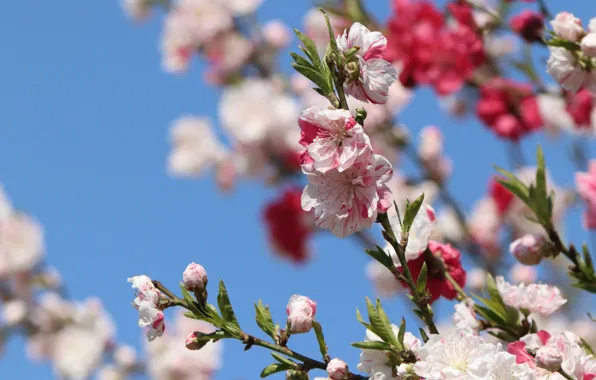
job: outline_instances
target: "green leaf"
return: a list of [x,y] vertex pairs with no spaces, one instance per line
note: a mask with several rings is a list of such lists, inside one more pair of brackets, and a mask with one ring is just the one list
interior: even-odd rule
[[546,42],[548,46],[559,47],[565,48],[566,50],[571,51],[576,51],[580,49],[580,46],[576,43],[566,40],[558,38],[554,38],[547,41]]
[[185,300],[190,311],[197,316],[197,319],[202,319],[204,320],[206,316],[205,313],[202,313],[197,306],[193,297],[185,288],[182,283],[180,283],[180,287],[183,297],[184,301]]
[[315,84],[324,90],[326,86],[326,82],[322,75],[317,71],[311,67],[302,66],[297,64],[298,63],[290,63],[294,69],[301,74],[310,80]]
[[326,23],[328,30],[330,41],[330,45],[334,52],[339,52],[336,40],[336,37],[334,33],[328,16],[325,11],[321,8],[318,9],[323,13]]
[[425,344],[429,339],[429,338],[425,330],[421,328],[419,328],[419,331],[422,339]]
[[356,317],[359,322],[364,325],[367,329],[372,331],[372,326],[368,323],[364,322],[364,321],[358,308],[356,310]]
[[388,317],[383,308],[379,299],[376,299],[376,307],[377,311],[385,330],[388,332],[388,338],[386,342],[395,346],[399,346],[397,339],[393,331],[393,327]]
[[417,284],[416,286],[418,295],[419,294],[424,294],[422,293],[426,290],[427,276],[428,272],[426,262],[424,262],[417,280]]
[[595,356],[594,350],[592,348],[589,344],[585,339],[580,337],[582,345],[582,348],[583,346],[585,352],[590,355]]
[[258,303],[255,303],[256,319],[257,324],[264,332],[275,340],[277,339],[277,332],[268,306],[264,306],[261,300],[259,300]]
[[240,330],[240,327],[236,318],[226,289],[223,280],[220,280],[219,287],[219,291],[217,299],[219,308],[222,316],[224,320],[233,326]]
[[529,191],[525,184],[524,184],[513,174],[508,171],[497,166],[494,168],[507,178],[507,180],[505,180],[498,178],[498,182],[504,186],[525,203],[529,206]]
[[315,68],[320,67],[320,59],[317,48],[314,42],[307,36],[296,29],[293,30],[297,36],[302,43],[304,47],[303,51],[305,52]]
[[391,346],[388,344],[384,342],[378,341],[362,341],[364,342],[360,342],[352,343],[352,346],[357,348],[364,349],[376,350],[387,351],[391,350]]
[[405,347],[404,344],[404,340],[406,329],[406,322],[404,318],[402,316],[402,320],[399,328],[398,337],[398,341],[400,345],[399,347],[402,349]]
[[313,69],[315,69],[309,61],[296,53],[290,52],[291,57],[293,58],[296,63],[297,64],[301,66],[309,67]]
[[506,324],[506,321],[500,314],[489,308],[479,305],[475,304],[474,307],[475,311],[489,322],[492,322],[497,325],[502,325]]
[[277,360],[280,364],[284,364],[294,368],[298,367],[298,364],[291,360],[275,352],[271,352],[271,354],[275,360]]
[[[368,297],[366,299],[369,320],[372,328],[370,330],[378,336],[385,342],[392,344],[396,343],[395,337],[393,334],[392,328],[384,311],[378,307],[376,309]],[[378,300],[377,301],[377,306],[381,306]]]
[[328,353],[328,349],[325,340],[323,333],[321,324],[315,321],[314,320],[313,325],[321,354],[324,359]]
[[400,226],[402,229],[403,231],[403,224],[401,216],[399,209],[399,208],[396,202],[395,201],[393,202],[395,209],[396,213]]
[[280,372],[293,368],[285,364],[281,364],[275,363],[264,368],[260,375],[261,378],[264,378],[270,375]]
[[381,264],[390,270],[394,269],[394,264],[392,259],[382,248],[377,245],[375,245],[375,249],[365,249],[365,252],[374,259]]
[[404,215],[403,222],[403,232],[409,232],[411,226],[422,205],[424,198],[424,193],[418,197],[415,201],[407,205]]

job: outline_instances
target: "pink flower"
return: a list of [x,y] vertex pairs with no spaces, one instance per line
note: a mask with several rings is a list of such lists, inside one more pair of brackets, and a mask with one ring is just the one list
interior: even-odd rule
[[271,20],[264,24],[263,29],[263,35],[266,42],[273,47],[277,49],[281,49],[285,47],[290,43],[291,37],[290,32],[286,24],[279,20]]
[[337,358],[330,360],[327,366],[327,372],[330,380],[344,380],[348,378],[349,373],[347,364],[343,361]]
[[128,279],[132,284],[133,289],[136,289],[136,297],[132,305],[139,311],[139,327],[148,327],[147,336],[148,340],[152,341],[157,337],[162,336],[165,330],[164,313],[159,307],[159,301],[162,296],[160,291],[154,286],[152,281],[148,276],[140,275]]
[[[435,214],[434,210],[431,206],[425,205],[420,208],[410,228],[407,245],[405,251],[406,260],[408,261],[417,259],[424,250],[428,247],[430,238],[435,226]],[[400,241],[402,237],[402,232],[397,213],[392,207],[388,213],[392,229],[395,234],[397,241]],[[390,255],[397,257],[396,253],[391,245],[388,243],[386,249]],[[402,215],[404,210],[399,210]]]
[[586,205],[586,209],[584,212],[584,226],[588,229],[596,229],[596,160],[590,160],[588,172],[577,172],[575,175],[575,180],[578,192]]
[[386,184],[392,176],[392,168],[390,163],[382,156],[373,153],[371,149],[366,149],[357,158],[351,167],[341,172],[335,169],[322,173],[315,170],[313,164],[303,164],[303,171],[306,175],[309,182],[303,191],[302,200],[302,208],[306,211],[314,210],[316,225],[329,230],[338,237],[344,237],[371,226],[376,219],[378,212],[385,212],[390,206],[391,194]]
[[574,42],[578,42],[585,33],[581,20],[577,18],[572,14],[568,12],[559,12],[556,16],[550,23],[555,33],[559,37],[566,40]]
[[536,364],[540,367],[546,369],[550,371],[558,371],[561,367],[563,359],[562,353],[559,348],[548,345],[541,348],[537,350],[536,355]]
[[596,72],[585,71],[580,65],[578,60],[575,54],[563,48],[549,46],[550,56],[547,62],[547,71],[563,88],[576,93],[582,86],[592,93],[596,93]]
[[[362,101],[366,101],[377,104],[382,104],[386,103],[389,95],[389,87],[397,80],[398,74],[396,68],[382,58],[387,50],[387,39],[379,32],[372,32],[360,23],[356,22],[350,27],[349,31],[344,31],[343,35],[337,37],[337,43],[340,49],[344,52],[355,47],[359,48],[355,55],[358,60],[347,63],[347,69],[353,71],[353,77],[349,77],[346,86],[346,92],[350,95]],[[355,64],[353,70],[350,66]]]
[[541,41],[544,30],[544,18],[542,14],[531,10],[526,9],[511,19],[510,23],[511,29],[521,36],[525,41],[530,42]]
[[44,237],[43,230],[38,221],[26,214],[19,212],[13,212],[4,218],[0,218],[0,277],[22,273],[26,273],[33,269],[42,259],[44,254]]
[[566,299],[562,297],[560,290],[556,287],[543,284],[531,284],[527,285],[523,284],[517,285],[518,286],[507,283],[502,276],[497,276],[496,281],[498,290],[506,304],[515,308],[521,308],[526,309],[533,313],[537,313],[542,315],[547,316],[553,313],[566,303]]
[[291,333],[305,333],[311,330],[316,312],[316,302],[307,297],[295,294],[289,300],[286,310],[288,317],[288,324],[289,324]]
[[208,282],[208,278],[206,270],[200,265],[192,262],[187,267],[183,273],[183,279],[182,283],[185,288],[190,291],[199,291],[203,290],[206,286]]
[[445,180],[451,172],[451,160],[443,155],[443,137],[439,128],[435,126],[426,126],[420,133],[420,144],[418,148],[418,154],[433,177],[439,180]]
[[527,234],[511,243],[509,249],[511,254],[521,263],[527,265],[535,265],[539,264],[543,257],[550,253],[550,246],[549,242],[545,236],[540,234]]
[[594,97],[588,90],[582,89],[575,93],[567,93],[566,100],[566,110],[574,121],[567,126],[567,127],[571,126],[574,131],[590,131],[592,128],[592,121],[591,119],[594,108]]
[[586,35],[581,41],[580,45],[583,53],[587,56],[592,57],[596,57],[596,33],[592,32]]
[[356,122],[349,111],[339,109],[321,109],[317,107],[312,107],[303,111],[298,122],[302,132],[300,141],[314,161],[314,168],[323,174],[336,167],[338,172],[342,172],[353,165],[359,153],[364,149],[370,146],[370,141],[360,125]]

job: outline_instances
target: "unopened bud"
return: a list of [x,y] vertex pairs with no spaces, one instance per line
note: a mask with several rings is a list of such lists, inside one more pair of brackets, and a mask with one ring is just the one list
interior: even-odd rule
[[287,306],[286,311],[288,315],[288,319],[287,320],[291,333],[305,333],[311,330],[316,312],[316,302],[304,296],[298,295],[293,295],[290,299]]
[[538,367],[546,369],[555,372],[559,370],[561,366],[563,359],[562,354],[558,348],[548,345],[542,347],[537,350],[536,355],[536,362]]
[[511,243],[509,250],[514,257],[521,263],[527,265],[537,265],[542,259],[542,258],[550,255],[552,251],[552,245],[545,236],[538,234],[527,234]]
[[199,350],[205,346],[210,340],[204,337],[206,335],[200,332],[196,331],[190,334],[186,339],[185,344],[187,349],[192,350]]
[[208,278],[206,270],[200,265],[193,262],[194,263],[189,264],[183,274],[183,285],[187,290],[192,291],[201,291],[207,286]]
[[303,371],[297,370],[288,370],[286,373],[286,380],[309,380],[309,377],[307,373]]
[[335,358],[330,361],[327,366],[327,372],[330,380],[344,380],[348,378],[349,373],[347,364],[343,361],[339,359]]

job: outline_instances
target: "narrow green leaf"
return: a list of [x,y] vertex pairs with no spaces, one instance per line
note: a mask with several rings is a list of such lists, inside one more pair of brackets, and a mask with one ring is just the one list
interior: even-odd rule
[[309,61],[296,53],[290,52],[291,57],[293,58],[297,65],[308,67],[314,69],[315,69]]
[[585,339],[580,337],[582,345],[582,348],[583,346],[585,352],[590,355],[595,356],[594,350],[592,348],[589,344]]
[[392,325],[386,313],[385,312],[379,299],[376,299],[376,308],[380,319],[383,324],[385,330],[388,334],[388,338],[386,342],[393,345],[397,347],[399,346],[397,339],[394,334]]
[[221,315],[225,321],[240,329],[240,327],[236,318],[223,280],[220,280],[219,287],[219,291],[217,299]]
[[404,318],[402,316],[402,320],[399,328],[398,337],[398,341],[400,345],[399,347],[402,349],[405,347],[404,344],[404,340],[406,329],[406,322]]
[[352,343],[352,346],[358,348],[363,349],[378,350],[387,351],[391,350],[391,346],[388,344],[384,342],[378,341],[362,341],[364,342],[360,342]]
[[419,328],[419,331],[422,339],[425,344],[429,339],[429,338],[425,330],[421,328]]
[[326,82],[322,75],[311,67],[301,66],[293,62],[291,64],[294,69],[301,74],[310,80],[315,84],[324,90],[326,86]]
[[264,378],[273,374],[293,368],[285,364],[274,363],[264,368],[260,375],[261,378]]
[[402,229],[403,231],[403,225],[402,218],[400,213],[399,208],[396,202],[394,201],[393,203],[395,208],[396,214],[397,215],[400,226]]
[[291,367],[295,367],[294,368],[298,366],[298,364],[291,360],[275,352],[271,352],[271,354],[275,360],[277,360],[280,364],[284,364]]
[[502,325],[506,324],[506,320],[503,317],[493,310],[483,306],[479,305],[475,305],[474,308],[476,312],[488,321],[491,322],[495,323],[497,325]]
[[367,328],[367,329],[372,331],[372,326],[368,323],[364,322],[364,321],[358,308],[356,310],[356,314],[357,320]]
[[511,192],[515,195],[527,205],[531,207],[530,200],[529,189],[523,185],[519,185],[500,179],[496,179],[500,183]]
[[187,305],[192,312],[197,316],[197,319],[205,319],[206,316],[200,311],[195,302],[195,300],[193,296],[185,289],[182,283],[180,283],[180,287],[183,298],[186,301]]
[[428,272],[426,262],[424,262],[417,280],[417,284],[416,286],[418,295],[419,294],[423,294],[426,289],[427,278]]
[[322,329],[322,327],[319,322],[314,321],[313,325],[321,354],[324,359],[328,353],[328,348],[326,344]]
[[313,63],[313,67],[318,68],[320,67],[320,59],[317,48],[314,42],[307,36],[296,29],[293,30],[297,36],[302,43],[305,49],[305,53],[311,61]]
[[256,319],[257,324],[264,332],[275,340],[277,339],[277,334],[273,320],[268,306],[263,306],[262,300],[259,300],[258,303],[255,303]]
[[376,245],[375,244],[375,249],[365,249],[365,252],[374,259],[381,264],[390,270],[394,269],[394,265],[393,261],[389,255],[380,247]]
[[324,14],[322,15],[324,15],[328,30],[330,40],[330,44],[334,52],[337,52],[338,50],[336,39],[336,37],[334,33],[328,16],[325,11],[321,8],[318,9]]
[[415,201],[407,205],[404,215],[403,222],[403,231],[408,232],[412,224],[422,205],[424,198],[424,193],[418,197]]
[[369,320],[371,325],[371,331],[381,338],[385,342],[392,343],[392,339],[395,340],[395,336],[393,335],[390,323],[387,327],[387,317],[382,310],[375,309],[374,305],[367,296],[366,300]]

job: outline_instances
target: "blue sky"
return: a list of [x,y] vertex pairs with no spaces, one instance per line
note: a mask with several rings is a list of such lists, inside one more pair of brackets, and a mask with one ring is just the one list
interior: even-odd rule
[[[195,61],[189,74],[180,78],[162,73],[157,46],[161,25],[159,16],[146,25],[136,26],[122,15],[118,1],[21,1],[6,2],[0,15],[0,44],[3,48],[0,73],[0,179],[15,204],[36,216],[45,227],[49,262],[60,270],[72,296],[78,300],[90,295],[100,297],[118,325],[118,339],[140,347],[142,340],[134,311],[129,305],[133,295],[125,278],[143,272],[175,289],[186,265],[193,260],[205,265],[213,285],[223,276],[240,320],[247,331],[257,332],[251,303],[260,297],[271,306],[275,319],[283,321],[286,301],[295,292],[313,297],[319,304],[317,317],[324,326],[332,356],[340,356],[355,366],[359,352],[348,344],[362,339],[364,331],[355,318],[355,308],[364,306],[364,297],[375,295],[363,272],[367,259],[354,242],[320,234],[313,245],[316,255],[309,265],[297,269],[272,257],[260,221],[261,206],[276,194],[257,183],[242,183],[233,194],[220,194],[209,177],[196,181],[170,179],[165,170],[168,124],[184,112],[214,116],[219,92],[202,84],[202,66]],[[446,151],[452,156],[455,172],[448,187],[468,207],[484,193],[494,162],[507,167],[504,146],[476,121],[455,122],[440,111],[430,91],[421,90],[401,117],[414,134],[425,124],[439,125],[446,135]],[[236,342],[225,342],[224,367],[216,379],[255,378],[270,361],[266,351],[255,348],[245,353]],[[22,340],[12,340],[0,362],[0,379],[53,379],[46,364],[29,365],[24,356]],[[526,157],[531,158],[538,142],[544,143],[547,161],[558,183],[572,186],[574,169],[566,159],[567,145],[556,145],[540,136],[523,141]],[[262,22],[277,17],[296,27],[311,1],[266,0],[258,15]],[[565,1],[565,7],[585,19],[596,14],[596,6],[584,0]],[[568,237],[576,242],[588,239],[579,223],[580,215],[577,209],[569,214]],[[309,334],[292,341],[298,351],[317,355],[315,337]],[[408,311],[403,300],[386,300],[386,308],[395,323]],[[388,1],[373,2],[376,14],[387,15]],[[561,10],[561,4],[550,0],[552,12]],[[449,304],[439,304],[438,308],[449,309]],[[290,68],[284,55],[284,67]]]

